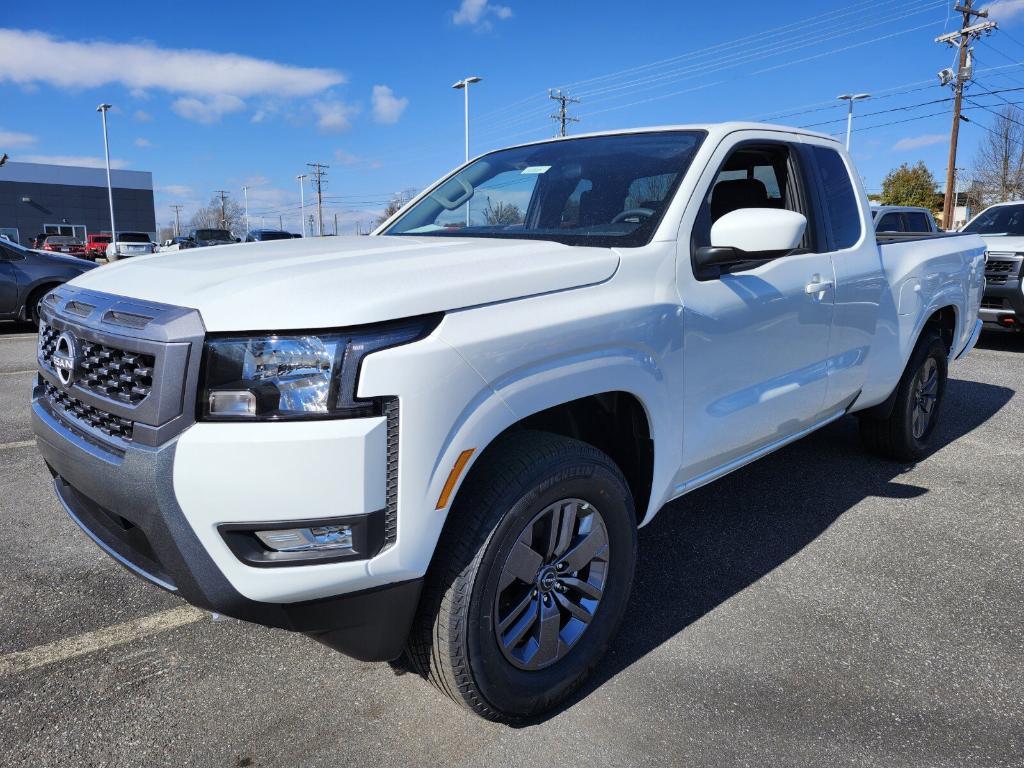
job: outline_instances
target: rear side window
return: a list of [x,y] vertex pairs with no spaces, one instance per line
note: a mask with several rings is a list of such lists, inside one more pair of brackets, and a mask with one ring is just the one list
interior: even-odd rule
[[860,215],[855,194],[846,165],[837,151],[824,147],[814,146],[813,150],[821,178],[825,218],[830,226],[834,248],[838,250],[851,247],[860,239],[861,233]]
[[901,225],[901,221],[899,213],[888,213],[883,215],[876,226],[876,231],[881,232],[898,232],[902,231]]

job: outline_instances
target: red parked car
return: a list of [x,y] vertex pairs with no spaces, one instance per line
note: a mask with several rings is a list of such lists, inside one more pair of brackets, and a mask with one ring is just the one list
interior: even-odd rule
[[48,235],[43,244],[43,250],[76,256],[85,257],[86,253],[86,246],[84,242],[74,237],[58,235]]
[[105,257],[107,245],[111,242],[111,235],[107,234],[88,234],[85,248],[85,255],[89,258]]

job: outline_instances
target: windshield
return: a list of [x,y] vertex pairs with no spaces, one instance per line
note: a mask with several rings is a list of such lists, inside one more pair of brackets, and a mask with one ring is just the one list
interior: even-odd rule
[[111,235],[89,235],[90,242],[97,243],[107,243],[111,242]]
[[199,240],[234,240],[228,231],[220,229],[201,229],[195,231],[195,238]]
[[80,242],[73,237],[69,236],[48,236],[45,242],[49,244],[63,245],[76,244]]
[[984,235],[1024,235],[1024,204],[1018,205],[1002,205],[993,207],[984,211],[964,227],[963,231]]
[[265,241],[276,240],[291,239],[292,235],[288,232],[276,231],[263,231],[256,234],[257,239]]
[[142,233],[118,233],[118,241],[128,243],[149,243],[151,242],[148,234]]
[[392,235],[525,238],[551,240],[572,245],[639,246],[648,242],[705,135],[698,131],[666,131],[562,140],[498,151],[484,156],[436,186],[381,234]]

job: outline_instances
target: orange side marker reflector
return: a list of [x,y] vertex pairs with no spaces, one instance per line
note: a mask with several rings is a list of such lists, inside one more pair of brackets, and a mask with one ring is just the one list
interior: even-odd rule
[[448,505],[449,499],[462,473],[469,461],[475,450],[476,449],[469,449],[462,452],[458,457],[455,462],[439,497],[435,509],[438,510],[444,509]]

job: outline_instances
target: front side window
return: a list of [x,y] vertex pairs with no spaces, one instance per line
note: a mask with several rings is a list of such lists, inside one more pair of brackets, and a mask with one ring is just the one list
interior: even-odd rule
[[648,243],[705,135],[698,131],[666,131],[562,140],[497,151],[484,156],[437,185],[381,234],[398,235],[517,238],[550,240],[567,244],[634,247]]
[[964,227],[963,231],[984,235],[1024,235],[1024,205],[1000,205],[985,210]]
[[691,250],[711,245],[710,228],[717,220],[734,211],[747,208],[772,208],[789,210],[803,214],[810,221],[799,249],[813,249],[814,228],[811,224],[811,213],[807,204],[802,179],[795,153],[790,146],[782,143],[742,144],[731,153],[720,168],[697,214],[691,238]]
[[818,167],[820,176],[825,210],[824,214],[830,226],[834,249],[839,250],[851,247],[857,243],[861,235],[861,225],[859,208],[848,170],[841,156],[836,150],[820,146],[814,146],[813,150]]

